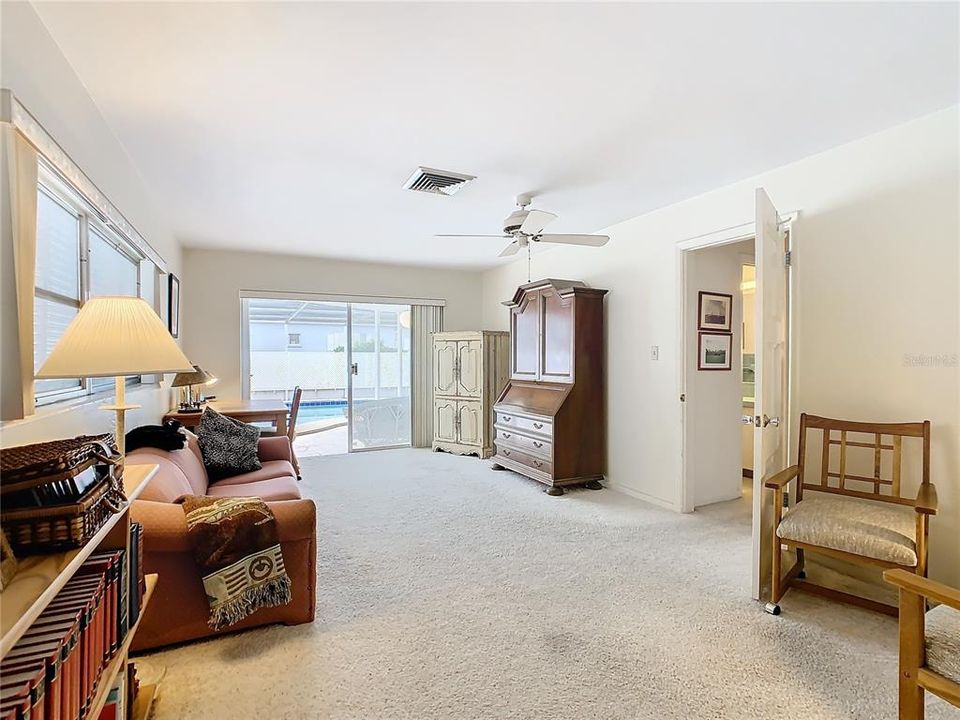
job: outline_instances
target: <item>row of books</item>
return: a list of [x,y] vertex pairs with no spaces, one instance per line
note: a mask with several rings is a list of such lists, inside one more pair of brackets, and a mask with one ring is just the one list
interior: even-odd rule
[[142,534],[131,525],[130,563],[124,550],[111,550],[92,553],[0,663],[0,720],[87,720],[105,669],[120,648],[129,629],[139,615],[145,585],[142,579]]

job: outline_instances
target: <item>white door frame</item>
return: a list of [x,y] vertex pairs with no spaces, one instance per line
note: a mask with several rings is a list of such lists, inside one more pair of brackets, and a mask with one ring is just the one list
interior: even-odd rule
[[[676,265],[678,274],[677,325],[679,351],[677,372],[679,380],[678,396],[681,400],[680,404],[681,440],[681,462],[679,504],[681,512],[693,512],[693,486],[688,474],[688,446],[686,412],[686,401],[689,361],[687,334],[696,330],[688,327],[689,307],[688,300],[688,258],[691,251],[735,243],[756,238],[756,221],[751,221],[687,239],[676,243]],[[797,269],[796,264],[797,237],[793,225],[799,214],[797,210],[781,216],[781,225],[790,232],[791,270],[788,276],[789,291],[788,326],[789,359],[788,372],[788,394],[785,432],[790,440],[790,452],[793,453],[793,403],[796,396],[797,368],[797,349],[795,329],[797,325],[796,308]],[[762,489],[762,477],[755,472],[753,493],[759,493]]]

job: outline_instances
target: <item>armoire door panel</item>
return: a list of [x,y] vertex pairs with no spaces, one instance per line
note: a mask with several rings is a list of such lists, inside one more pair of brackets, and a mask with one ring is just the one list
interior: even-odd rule
[[481,366],[482,360],[481,349],[482,343],[478,341],[458,341],[457,346],[458,374],[457,385],[457,395],[468,397],[480,397],[482,386],[482,379]]
[[546,290],[540,295],[542,339],[540,365],[540,380],[554,382],[572,382],[574,349],[573,342],[573,300],[561,298],[554,290]]
[[483,416],[480,403],[473,401],[462,401],[457,403],[457,413],[459,421],[459,435],[458,442],[465,445],[480,445],[482,440]]
[[435,440],[449,442],[457,442],[457,402],[448,400],[435,400],[434,429]]
[[538,380],[540,373],[540,294],[531,292],[517,307],[511,310],[511,380]]
[[456,395],[456,368],[457,341],[437,341],[434,346],[434,395]]

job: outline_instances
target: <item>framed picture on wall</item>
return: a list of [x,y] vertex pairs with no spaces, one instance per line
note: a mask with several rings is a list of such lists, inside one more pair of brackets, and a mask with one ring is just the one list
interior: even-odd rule
[[698,298],[698,329],[702,331],[710,331],[731,332],[732,326],[733,296],[728,294],[700,291]]
[[179,316],[180,284],[179,280],[172,272],[168,276],[168,327],[171,334],[176,339],[179,334]]
[[713,370],[728,371],[732,369],[732,333],[700,332],[698,338],[698,370]]

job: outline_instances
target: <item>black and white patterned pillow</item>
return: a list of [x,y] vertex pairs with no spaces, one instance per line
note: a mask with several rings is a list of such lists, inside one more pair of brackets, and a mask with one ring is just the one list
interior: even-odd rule
[[261,469],[257,451],[261,429],[221,414],[208,407],[203,411],[197,434],[203,462],[212,481]]

